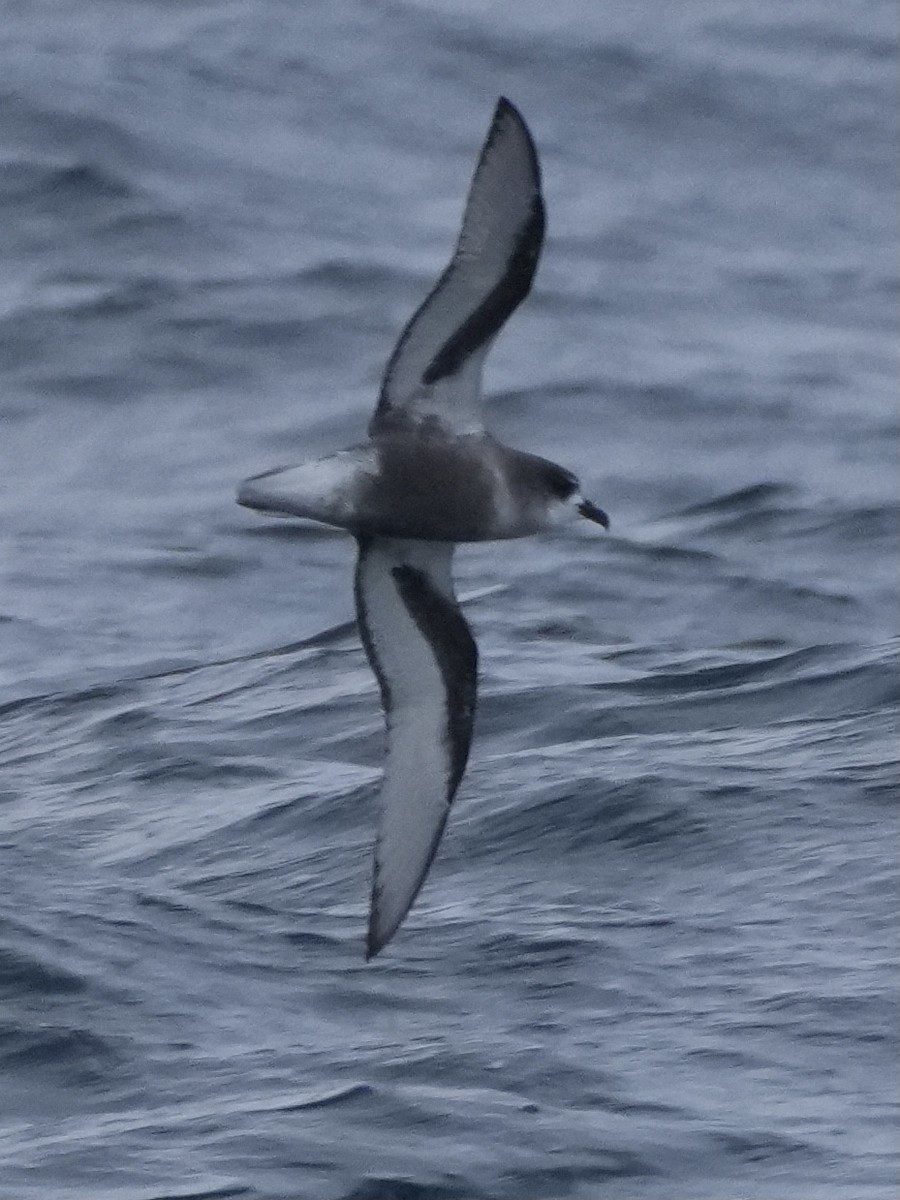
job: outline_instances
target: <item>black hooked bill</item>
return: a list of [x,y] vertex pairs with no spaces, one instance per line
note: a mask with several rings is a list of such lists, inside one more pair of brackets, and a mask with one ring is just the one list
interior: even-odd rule
[[583,500],[578,508],[578,512],[583,516],[592,521],[599,524],[606,530],[610,528],[610,523],[607,513],[589,501]]

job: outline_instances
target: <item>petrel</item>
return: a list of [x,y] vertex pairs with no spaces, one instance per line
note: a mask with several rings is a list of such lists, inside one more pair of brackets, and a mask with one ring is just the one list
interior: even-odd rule
[[238,503],[263,513],[312,519],[348,530],[358,543],[354,591],[360,639],[380,689],[388,733],[366,945],[367,960],[384,948],[404,920],[428,873],[469,756],[477,689],[477,647],[454,593],[451,566],[455,543],[517,538],[549,529],[568,510],[608,528],[607,514],[582,496],[576,475],[551,461],[504,446],[485,431],[482,415],[482,366],[497,334],[530,290],[543,242],[545,218],[538,158],[529,129],[514,104],[499,99],[471,183],[458,241],[450,262],[402,332],[388,362],[366,442],[299,466],[274,469],[246,480],[238,491]]

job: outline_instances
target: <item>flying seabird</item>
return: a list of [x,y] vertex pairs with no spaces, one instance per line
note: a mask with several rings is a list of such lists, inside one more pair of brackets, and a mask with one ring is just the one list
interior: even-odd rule
[[501,444],[483,428],[481,368],[496,335],[530,290],[543,241],[545,218],[537,153],[525,120],[510,101],[499,99],[471,183],[458,241],[449,265],[402,332],[387,365],[366,442],[299,466],[274,469],[246,480],[239,490],[238,503],[263,513],[309,518],[348,530],[358,544],[354,591],[360,638],[380,689],[388,729],[366,948],[367,960],[383,949],[402,923],[427,875],[468,759],[476,701],[477,647],[454,594],[451,566],[455,543],[522,537],[548,529],[568,510],[608,528],[607,514],[582,496],[577,478],[562,466]]

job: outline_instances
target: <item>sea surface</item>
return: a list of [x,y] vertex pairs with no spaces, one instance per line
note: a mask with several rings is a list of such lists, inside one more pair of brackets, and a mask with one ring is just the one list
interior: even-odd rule
[[[898,1011],[898,300],[896,8],[885,0],[554,0],[313,0],[9,0],[0,29],[0,1198],[26,1200],[894,1200],[900,1187]],[[541,150],[550,227],[535,291],[504,333],[488,365],[489,424],[505,441],[563,462],[613,518],[609,536],[582,521],[536,540],[461,548],[456,577],[481,649],[481,699],[471,762],[429,881],[397,939],[369,966],[362,949],[384,738],[377,693],[351,621],[352,539],[327,529],[264,521],[233,503],[241,478],[360,440],[394,339],[449,256],[475,158],[500,93],[522,108]]]

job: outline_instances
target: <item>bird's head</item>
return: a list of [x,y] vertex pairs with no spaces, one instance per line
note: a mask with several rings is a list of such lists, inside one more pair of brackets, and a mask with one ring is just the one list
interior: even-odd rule
[[610,522],[607,514],[592,502],[583,497],[577,477],[571,472],[560,466],[547,460],[539,460],[541,467],[539,474],[540,483],[547,497],[547,511],[553,520],[561,518],[571,510],[608,530]]

